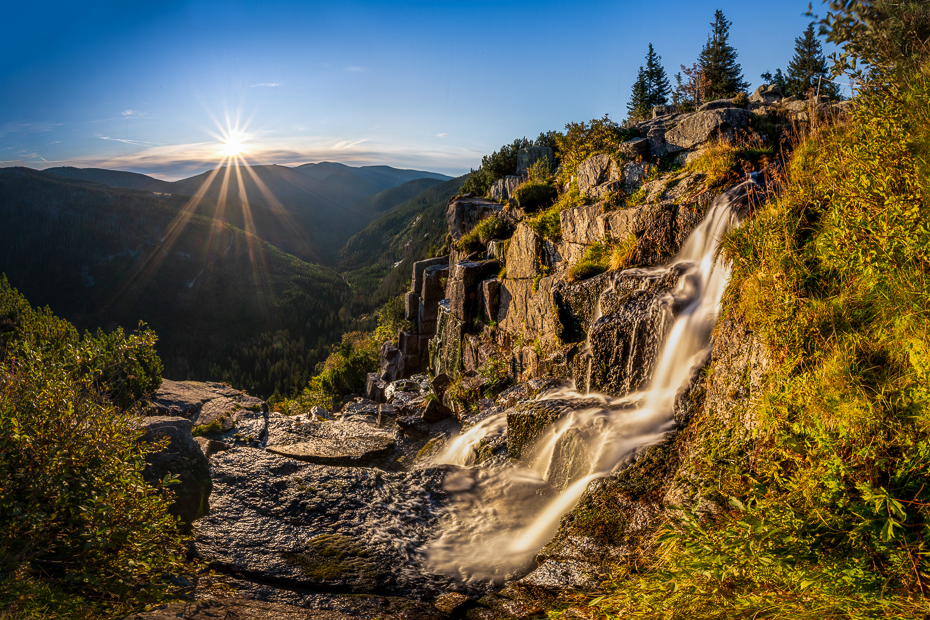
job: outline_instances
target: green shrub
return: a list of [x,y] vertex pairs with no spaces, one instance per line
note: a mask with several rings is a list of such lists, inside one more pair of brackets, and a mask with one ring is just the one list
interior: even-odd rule
[[164,490],[151,488],[141,477],[149,447],[141,442],[136,395],[146,395],[158,386],[160,363],[154,351],[155,334],[147,330],[127,336],[120,332],[79,337],[74,328],[45,309],[33,310],[3,277],[0,281],[0,495],[0,584],[16,580],[17,587],[0,592],[0,609],[27,616],[35,600],[57,600],[61,608],[82,608],[84,614],[124,611],[142,601],[159,599],[168,589],[168,578],[184,571],[186,547],[177,519],[168,512],[170,498]]
[[543,182],[527,181],[518,187],[513,196],[515,201],[520,208],[527,212],[531,212],[551,206],[558,197],[558,193],[552,182]]
[[744,107],[748,106],[749,102],[749,98],[745,92],[739,92],[736,96],[732,98],[731,102],[736,106],[740,107]]
[[557,204],[524,221],[539,237],[552,241],[556,241],[561,238],[561,231],[560,214],[561,210]]
[[924,618],[930,614],[927,589],[930,510],[930,330],[930,230],[926,223],[930,196],[930,70],[874,74],[847,125],[818,127],[795,149],[779,195],[724,240],[724,252],[734,269],[723,303],[724,316],[743,322],[760,340],[770,360],[766,383],[747,402],[741,415],[753,421],[751,444],[734,440],[733,418],[725,422],[706,410],[693,424],[689,479],[703,497],[715,500],[724,512],[702,522],[686,514],[663,531],[649,566],[618,572],[594,607],[609,617],[674,618]]
[[592,277],[604,272],[609,268],[612,249],[610,245],[599,242],[589,246],[581,260],[575,264],[571,266],[566,274],[566,280],[569,282],[575,282]]
[[380,360],[380,345],[371,334],[360,332],[351,332],[343,335],[340,345],[325,361],[299,397],[286,401],[281,407],[290,414],[306,412],[313,406],[319,406],[331,410],[340,404],[342,396],[352,393],[364,392],[368,373],[378,371]]
[[552,171],[550,161],[546,158],[540,158],[529,167],[527,171],[527,178],[530,182],[539,183],[549,183],[552,179]]
[[378,323],[373,337],[376,343],[392,342],[396,345],[398,332],[403,331],[410,331],[412,328],[411,322],[405,320],[405,304],[403,295],[391,299],[382,306],[378,311]]
[[588,123],[570,123],[566,125],[565,133],[556,135],[555,137],[562,160],[562,168],[557,182],[560,186],[566,184],[576,172],[578,165],[593,155],[605,152],[613,156],[619,161],[619,151],[621,143],[635,136],[632,131],[624,129],[606,115],[602,118],[593,120]]
[[509,232],[507,224],[496,215],[492,215],[483,219],[476,224],[474,228],[460,238],[455,246],[461,251],[467,253],[475,252],[487,247],[488,242],[496,238],[500,238],[504,236]]

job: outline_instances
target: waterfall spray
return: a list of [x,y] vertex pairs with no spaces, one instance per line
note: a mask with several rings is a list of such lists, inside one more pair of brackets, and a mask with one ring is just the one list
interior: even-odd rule
[[[702,223],[692,232],[671,265],[648,271],[654,274],[678,269],[681,274],[662,307],[680,309],[674,317],[654,365],[654,371],[646,389],[616,398],[591,392],[591,340],[587,340],[588,367],[585,394],[568,388],[543,395],[540,399],[578,402],[578,407],[552,425],[528,451],[528,463],[493,463],[456,471],[445,488],[450,497],[441,535],[427,548],[428,560],[434,570],[468,579],[504,580],[529,569],[536,553],[555,534],[561,517],[575,506],[590,482],[620,469],[636,449],[660,441],[674,426],[673,409],[677,393],[709,353],[711,335],[730,272],[718,255],[719,240],[743,219],[750,196],[762,189],[755,176],[717,197]],[[482,441],[506,432],[506,414],[500,413],[486,419],[450,442],[433,462],[470,466]],[[600,317],[600,297],[589,334]],[[575,457],[571,464],[564,461],[569,453]]]

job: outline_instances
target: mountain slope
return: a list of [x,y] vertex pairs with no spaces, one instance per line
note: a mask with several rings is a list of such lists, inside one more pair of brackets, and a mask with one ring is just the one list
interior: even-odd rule
[[136,173],[96,168],[77,168],[68,166],[62,167],[48,168],[43,172],[70,179],[89,181],[100,183],[114,187],[167,193],[171,192],[172,183],[156,179],[146,175]]
[[348,292],[345,282],[333,271],[300,260],[227,224],[182,211],[188,199],[76,182],[25,168],[0,169],[0,209],[5,224],[0,228],[0,269],[13,285],[37,305],[46,305],[81,328],[133,328],[142,319],[159,334],[158,350],[164,361],[166,377],[226,380],[266,396],[276,390],[290,393],[304,386],[316,362],[326,356],[329,343],[343,331],[340,311]]
[[401,170],[385,166],[351,167],[331,161],[291,168],[284,166],[227,166],[175,182],[165,182],[135,173],[97,169],[55,168],[47,172],[60,176],[96,182],[113,186],[186,196],[199,196],[200,200],[191,204],[195,213],[228,222],[273,244],[287,252],[306,260],[329,265],[335,253],[351,235],[361,230],[383,211],[412,197],[418,188],[426,189],[427,185],[412,186],[393,194],[376,195],[417,179],[448,179],[445,175],[413,170]]
[[467,175],[436,185],[404,203],[395,207],[371,223],[363,230],[352,237],[340,252],[337,266],[352,286],[352,312],[358,315],[368,313],[402,292],[409,283],[410,271],[413,262],[424,259],[444,246],[447,229],[445,216],[449,199],[458,194]]

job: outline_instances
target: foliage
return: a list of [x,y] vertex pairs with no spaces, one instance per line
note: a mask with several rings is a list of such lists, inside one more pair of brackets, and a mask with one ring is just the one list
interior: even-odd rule
[[286,401],[283,405],[283,409],[292,413],[307,411],[313,406],[319,406],[329,410],[335,410],[340,404],[344,394],[364,392],[368,372],[377,372],[380,360],[380,346],[371,334],[359,332],[344,333],[340,344],[318,369],[318,373],[311,379],[301,395],[295,399]]
[[588,247],[582,259],[570,267],[566,274],[566,281],[575,282],[595,276],[608,270],[621,270],[632,266],[636,251],[636,239],[634,235],[630,235],[622,241],[606,243],[598,242]]
[[527,181],[518,187],[513,197],[518,206],[526,212],[531,212],[546,208],[554,203],[558,196],[558,192],[552,182],[545,182]]
[[749,85],[744,79],[740,65],[736,61],[738,55],[735,49],[729,43],[729,29],[732,24],[725,17],[720,9],[715,11],[714,20],[711,24],[711,32],[706,43],[699,56],[697,64],[707,84],[706,99],[714,99],[733,96],[738,92],[745,91]]
[[[685,112],[692,111],[703,102],[708,95],[709,81],[702,67],[695,63],[690,68],[680,64],[680,72],[675,75],[676,86],[672,94],[673,103]],[[681,78],[683,73],[686,79]]]
[[506,237],[507,233],[512,229],[499,217],[495,213],[481,220],[469,231],[462,236],[456,243],[456,247],[461,251],[467,253],[475,252],[487,247],[490,240]]
[[164,489],[154,489],[141,478],[148,446],[142,442],[135,394],[148,395],[160,384],[158,357],[154,354],[155,335],[150,331],[79,336],[72,325],[54,316],[48,309],[35,309],[0,277],[0,521],[0,583],[17,585],[0,592],[0,608],[13,615],[37,613],[37,601],[92,616],[165,596],[169,578],[185,571],[186,544],[176,518],[168,513],[170,498]]
[[558,241],[561,237],[561,225],[560,214],[562,210],[584,204],[585,200],[578,189],[576,183],[572,183],[568,191],[560,195],[558,200],[549,208],[536,214],[535,216],[525,219],[524,222],[541,238],[552,241]]
[[629,119],[635,121],[646,120],[651,109],[648,102],[648,89],[646,72],[642,66],[640,66],[637,73],[637,77],[633,85],[630,100],[627,105],[628,115]]
[[391,299],[377,312],[378,322],[373,336],[375,343],[391,342],[397,345],[397,336],[399,331],[410,331],[412,326],[409,322],[405,320],[405,304],[403,296],[399,296]]
[[820,85],[820,93],[833,99],[837,99],[839,95],[839,86],[828,80],[829,74],[821,45],[814,34],[814,24],[810,23],[802,36],[795,39],[795,46],[794,55],[788,66],[784,95],[791,96],[806,97],[807,93]]
[[819,22],[819,33],[826,36],[827,41],[841,47],[841,52],[831,54],[834,76],[849,71],[856,71],[859,62],[884,70],[918,65],[930,51],[930,8],[924,0],[824,0],[831,10]]
[[628,567],[609,582],[606,595],[591,603],[606,616],[653,618],[916,618],[930,615],[927,594],[930,510],[930,285],[925,275],[930,271],[930,184],[930,69],[904,74],[874,73],[847,125],[818,126],[795,150],[778,196],[724,241],[724,254],[732,263],[732,278],[723,302],[725,316],[743,321],[762,341],[770,359],[765,386],[744,405],[753,428],[749,444],[734,441],[733,421],[723,424],[707,411],[694,422],[690,480],[699,494],[725,508],[715,518],[670,513],[671,522],[657,539],[654,562]]
[[575,173],[578,165],[593,155],[605,152],[615,156],[619,160],[619,148],[623,142],[633,137],[632,133],[611,120],[606,114],[602,119],[594,119],[588,123],[568,123],[563,134],[557,135],[555,139],[562,159],[562,168],[558,178],[558,185],[563,186],[567,184]]
[[[540,158],[531,165],[527,171],[527,180],[536,183],[548,183],[553,179],[550,161],[546,158]],[[553,136],[553,142],[555,140]]]
[[712,189],[732,186],[744,179],[746,174],[765,168],[771,163],[774,155],[773,140],[767,140],[756,132],[740,135],[736,140],[721,139],[710,143],[702,149],[699,156],[688,165],[688,170],[706,173],[705,188]]
[[528,147],[533,146],[533,142],[524,138],[515,140],[512,144],[502,146],[500,150],[482,157],[482,163],[478,170],[473,169],[461,188],[462,193],[471,193],[478,196],[487,196],[494,182],[502,177],[515,174],[517,166],[519,150]]

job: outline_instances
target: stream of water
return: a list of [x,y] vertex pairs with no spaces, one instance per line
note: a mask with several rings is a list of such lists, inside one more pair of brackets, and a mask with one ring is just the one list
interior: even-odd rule
[[[575,402],[579,406],[550,426],[524,455],[522,463],[493,461],[474,466],[478,446],[507,432],[506,413],[495,414],[450,441],[433,462],[463,466],[448,477],[445,489],[451,497],[440,536],[427,547],[428,562],[434,570],[469,580],[504,580],[531,569],[535,554],[554,536],[562,516],[573,508],[591,482],[621,468],[636,449],[657,442],[674,427],[673,412],[676,396],[709,354],[711,335],[729,275],[729,268],[718,256],[720,238],[740,223],[751,195],[762,187],[752,178],[717,197],[702,223],[692,232],[671,265],[648,271],[651,275],[677,267],[682,273],[675,287],[658,299],[659,316],[653,320],[670,325],[646,389],[619,397],[567,389],[541,395],[539,399]],[[600,313],[600,301],[590,331]],[[589,360],[587,386],[591,375]]]

